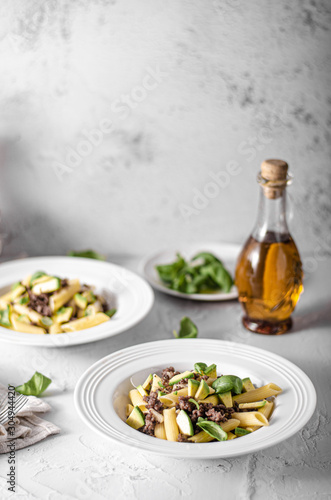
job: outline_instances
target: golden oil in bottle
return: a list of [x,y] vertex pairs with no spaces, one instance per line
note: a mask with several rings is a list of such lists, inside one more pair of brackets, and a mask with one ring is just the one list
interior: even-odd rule
[[239,300],[243,307],[245,314],[243,321],[244,326],[253,332],[265,334],[281,334],[290,329],[292,324],[291,315],[303,290],[302,280],[303,276],[301,260],[296,246],[288,230],[286,219],[286,186],[292,178],[287,173],[288,167],[287,163],[280,160],[268,160],[262,163],[261,172],[258,178],[261,188],[259,211],[257,222],[252,234],[247,241],[238,259],[235,280],[239,295]]

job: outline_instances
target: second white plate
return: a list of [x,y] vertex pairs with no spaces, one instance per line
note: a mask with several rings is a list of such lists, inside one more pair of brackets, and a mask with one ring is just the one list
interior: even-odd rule
[[141,264],[140,271],[148,282],[156,289],[170,295],[186,299],[198,301],[224,301],[238,298],[237,288],[234,285],[229,293],[219,292],[208,294],[187,294],[170,289],[161,281],[155,268],[158,265],[172,263],[176,258],[176,253],[180,252],[186,260],[191,258],[196,254],[203,251],[212,253],[221,260],[232,276],[233,278],[237,259],[241,250],[241,246],[236,244],[201,242],[203,243],[193,243],[181,245],[177,248],[165,250],[154,254],[145,259]]
[[88,329],[55,335],[40,335],[17,332],[0,326],[0,340],[15,344],[54,347],[63,347],[71,345],[88,343],[115,335],[127,330],[141,321],[149,313],[154,301],[154,295],[150,286],[141,278],[134,273],[122,267],[109,263],[90,259],[58,256],[60,257],[39,257],[17,260],[0,265],[0,295],[6,293],[12,284],[23,279],[27,275],[39,270],[43,270],[48,273],[65,278],[78,278],[80,282],[95,286],[97,292],[105,294],[111,301],[111,307],[117,308],[117,312],[111,320],[100,325]]

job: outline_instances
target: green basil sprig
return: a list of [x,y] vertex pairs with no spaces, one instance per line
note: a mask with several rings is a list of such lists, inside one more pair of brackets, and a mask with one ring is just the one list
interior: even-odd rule
[[186,317],[183,317],[180,322],[180,329],[178,333],[174,330],[173,333],[176,339],[177,338],[196,338],[198,334],[198,331],[197,327],[190,318]]
[[201,429],[214,438],[219,441],[226,441],[227,439],[227,434],[217,423],[202,419],[199,418],[197,424]]
[[234,392],[235,394],[239,394],[242,392],[242,388],[243,386],[242,381],[239,377],[231,375],[223,375],[215,380],[212,385],[212,387],[218,395],[219,394],[224,393],[230,391]]

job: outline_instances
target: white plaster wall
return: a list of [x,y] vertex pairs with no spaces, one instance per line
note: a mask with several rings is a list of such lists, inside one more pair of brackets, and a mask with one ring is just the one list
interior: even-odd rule
[[[281,157],[289,162],[296,179],[291,189],[291,230],[302,252],[313,251],[325,242],[330,230],[330,142],[331,104],[330,79],[331,3],[326,0],[263,1],[259,0],[167,0],[51,0],[47,1],[0,0],[0,133],[21,138],[12,144],[1,167],[0,202],[4,225],[0,231],[8,233],[6,252],[17,253],[23,250],[32,255],[65,253],[68,249],[90,247],[110,255],[121,253],[145,253],[159,247],[187,240],[216,240],[242,242],[250,231],[256,215],[258,187],[255,181],[260,162],[266,157]],[[209,197],[194,207],[197,191],[213,194],[210,172],[221,173],[226,183],[213,198]],[[183,204],[195,208],[197,213],[185,217]],[[86,135],[95,129],[94,144],[86,143]]]

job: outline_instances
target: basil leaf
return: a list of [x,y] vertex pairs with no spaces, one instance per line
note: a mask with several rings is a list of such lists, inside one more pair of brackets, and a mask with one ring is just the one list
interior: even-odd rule
[[17,287],[21,286],[21,283],[19,282],[14,283],[11,287],[11,291],[14,291]]
[[191,319],[187,317],[183,317],[180,322],[180,329],[178,333],[174,330],[174,334],[175,338],[196,338],[198,334],[198,330],[196,325],[193,323]]
[[37,396],[44,392],[49,385],[53,382],[47,377],[36,371],[30,380],[22,385],[15,387],[15,391],[25,395],[32,395]]
[[70,251],[68,252],[68,256],[78,257],[82,258],[86,258],[104,261],[106,260],[105,256],[102,255],[92,250],[87,250],[83,251]]
[[194,261],[198,259],[203,259],[206,265],[207,264],[216,262],[221,263],[221,262],[217,257],[212,254],[208,252],[201,252],[197,254],[190,260]]
[[232,376],[228,376],[224,375],[215,380],[212,385],[212,388],[215,390],[216,394],[220,394],[226,392],[231,391],[233,388],[234,383],[231,377]]
[[178,253],[177,256],[177,260],[171,264],[161,265],[156,266],[156,269],[158,273],[161,280],[167,283],[171,284],[176,278],[178,273],[185,268],[186,264],[186,262],[184,258]]
[[227,434],[217,423],[206,420],[202,421],[198,421],[197,423],[197,427],[198,426],[208,434],[214,438],[219,441],[226,441],[227,439]]
[[233,382],[233,386],[232,391],[233,392],[236,394],[241,394],[243,388],[243,384],[242,379],[236,376],[230,375],[226,376],[230,378]]
[[199,374],[204,375],[205,370],[207,369],[207,365],[205,363],[199,362],[201,363],[195,363],[194,366],[194,370],[199,373]]

